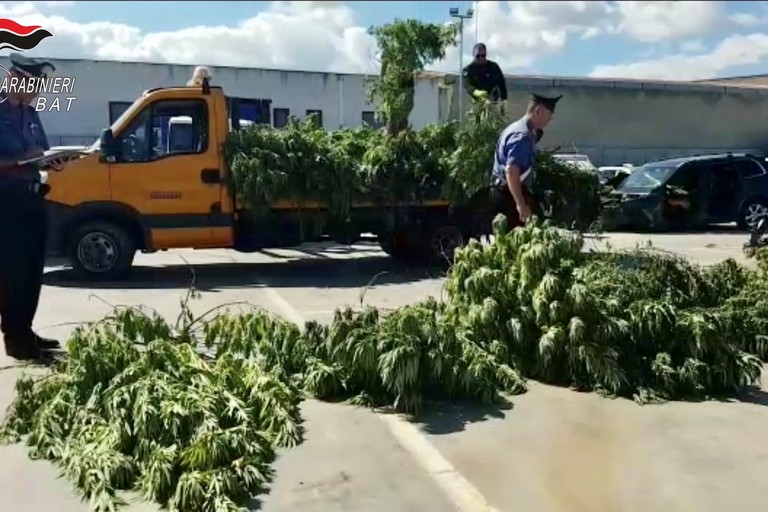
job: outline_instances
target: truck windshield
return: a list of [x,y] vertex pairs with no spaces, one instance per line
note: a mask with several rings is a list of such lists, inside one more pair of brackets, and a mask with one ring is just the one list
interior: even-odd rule
[[637,169],[626,179],[622,185],[621,189],[653,189],[663,184],[671,175],[678,166],[662,165],[656,165],[648,164]]

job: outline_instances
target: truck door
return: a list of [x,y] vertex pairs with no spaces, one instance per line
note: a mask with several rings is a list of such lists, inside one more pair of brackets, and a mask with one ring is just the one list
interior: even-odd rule
[[118,155],[110,166],[112,199],[136,209],[151,230],[153,244],[156,249],[184,247],[202,248],[215,246],[217,241],[216,233],[222,229],[231,229],[232,221],[231,215],[221,213],[222,186],[219,182],[219,166],[218,141],[216,136],[214,103],[211,97],[194,98],[157,99],[134,117],[120,133],[113,134]]

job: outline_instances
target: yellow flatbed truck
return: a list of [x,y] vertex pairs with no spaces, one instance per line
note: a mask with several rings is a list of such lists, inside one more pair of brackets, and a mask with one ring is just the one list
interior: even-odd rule
[[[137,251],[148,253],[171,249],[230,248],[246,252],[272,247],[292,247],[304,242],[327,239],[330,228],[325,224],[328,214],[322,203],[302,204],[290,199],[273,202],[266,216],[257,221],[240,202],[231,184],[223,143],[231,129],[241,129],[237,100],[226,96],[220,87],[211,86],[206,79],[201,86],[183,86],[146,90],[101,136],[86,156],[72,162],[60,173],[50,173],[48,180],[51,190],[47,197],[50,215],[49,252],[66,257],[73,268],[83,279],[114,280],[127,276]],[[464,243],[472,234],[469,208],[456,208],[443,200],[392,205],[356,202],[351,209],[352,224],[341,241],[350,244],[366,233],[376,234],[383,249],[393,257],[415,259],[451,258],[454,248]]]

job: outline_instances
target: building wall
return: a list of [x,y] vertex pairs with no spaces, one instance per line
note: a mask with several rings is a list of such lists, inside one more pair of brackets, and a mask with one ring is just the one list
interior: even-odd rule
[[[109,101],[133,102],[143,91],[151,88],[186,84],[195,66],[86,60],[50,59],[57,68],[56,75],[76,78],[73,93],[76,98],[69,112],[64,111],[65,101],[60,102],[61,111],[40,112],[52,145],[71,145],[92,143],[109,123]],[[300,119],[306,118],[306,110],[322,110],[324,126],[328,129],[362,126],[362,112],[376,110],[366,99],[366,76],[238,68],[211,67],[213,84],[222,86],[227,95],[246,98],[271,99],[272,109],[287,108]],[[425,79],[417,83],[414,111],[411,115],[411,122],[416,128],[438,120],[438,108],[437,79]],[[0,64],[8,66],[8,59],[0,57]]]
[[768,86],[768,75],[751,75],[753,76],[730,77],[699,81],[701,83],[718,84],[728,86],[740,85],[757,86]]
[[[639,164],[652,160],[689,154],[728,151],[768,151],[768,131],[765,126],[768,115],[768,87],[741,85],[647,81],[627,81],[541,77],[508,77],[511,117],[523,115],[531,89],[543,94],[564,94],[554,120],[546,132],[542,145],[584,152],[598,165]],[[84,144],[93,142],[109,123],[109,101],[133,102],[145,89],[185,84],[191,75],[193,66],[105,61],[54,59],[58,76],[76,77],[73,94],[76,98],[69,112],[62,111],[48,111],[40,113],[52,145]],[[271,99],[271,109],[286,108],[303,120],[307,110],[322,110],[326,129],[361,126],[363,112],[376,110],[366,99],[366,76],[239,68],[212,67],[213,83],[222,86],[228,95],[256,99]],[[411,122],[415,127],[458,117],[458,84],[455,76],[438,73],[424,73],[417,86]],[[471,99],[464,94],[465,108],[471,108]],[[8,65],[7,57],[2,57],[0,64]]]
[[[767,151],[768,147],[768,88],[688,83],[516,77],[508,79],[509,105],[512,116],[516,118],[524,115],[530,90],[545,95],[564,95],[557,107],[556,116],[546,131],[542,144],[546,147],[562,146],[562,151],[587,153],[596,165],[640,164],[654,160],[685,155],[729,151]],[[453,99],[449,112],[443,111],[441,115],[456,119],[458,115],[458,101]],[[465,98],[464,103],[471,106],[471,101]],[[458,90],[455,83],[454,97]]]

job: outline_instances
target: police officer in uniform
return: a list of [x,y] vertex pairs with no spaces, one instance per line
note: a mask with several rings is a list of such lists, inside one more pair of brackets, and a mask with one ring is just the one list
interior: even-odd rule
[[463,82],[466,90],[475,100],[486,99],[495,102],[507,100],[507,92],[506,81],[502,72],[497,63],[487,58],[486,46],[482,43],[477,43],[473,49],[474,60],[463,69]]
[[[6,87],[0,94],[0,193],[0,327],[2,331],[7,355],[22,360],[34,360],[45,356],[47,352],[61,347],[58,342],[38,336],[32,329],[41,289],[45,257],[45,244],[48,224],[44,196],[47,186],[41,183],[40,171],[29,165],[19,165],[19,161],[40,156],[50,147],[39,117],[32,104],[38,93],[18,88]],[[18,79],[18,83],[29,83],[29,78],[43,78],[56,69],[52,64],[12,54],[9,75]],[[61,170],[61,162],[56,162],[50,166],[55,171]]]
[[490,202],[491,208],[491,220],[500,213],[508,216],[510,228],[524,224],[532,215],[541,213],[532,193],[533,176],[532,172],[535,159],[536,145],[543,135],[543,130],[552,119],[556,105],[562,96],[550,98],[532,94],[525,116],[507,126],[501,133],[497,142],[491,176]]

